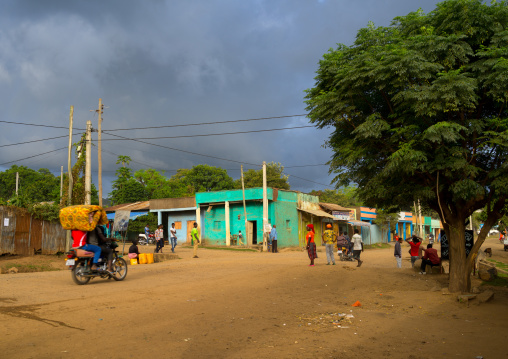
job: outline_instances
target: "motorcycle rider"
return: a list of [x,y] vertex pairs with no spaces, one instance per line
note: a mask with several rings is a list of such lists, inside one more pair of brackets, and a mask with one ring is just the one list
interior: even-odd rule
[[101,226],[97,226],[93,231],[88,232],[88,240],[89,244],[99,247],[104,255],[107,259],[107,270],[112,273],[113,270],[112,264],[113,258],[113,253],[112,249],[108,245],[108,239],[104,235]]

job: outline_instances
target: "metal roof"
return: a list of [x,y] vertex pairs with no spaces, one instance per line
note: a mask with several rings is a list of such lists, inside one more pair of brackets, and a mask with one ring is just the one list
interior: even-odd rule
[[150,209],[150,201],[140,201],[140,202],[121,204],[109,207],[105,209],[106,212],[125,211],[146,211]]
[[343,207],[337,204],[319,202],[319,205],[328,210],[333,211],[348,211],[353,210],[353,208],[349,208]]
[[172,209],[187,208],[196,207],[196,201],[195,197],[180,197],[178,198],[174,198],[154,199],[150,200],[150,210],[157,210]]
[[333,216],[326,212],[318,209],[304,209],[298,208],[298,210],[314,215],[314,216],[323,217],[334,219],[335,219]]

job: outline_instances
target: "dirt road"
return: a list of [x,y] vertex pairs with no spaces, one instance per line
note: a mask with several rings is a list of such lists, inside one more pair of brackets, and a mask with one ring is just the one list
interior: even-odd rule
[[[441,288],[446,287],[447,275],[418,275],[411,269],[405,248],[402,269],[396,269],[392,249],[367,250],[363,253],[364,265],[358,269],[353,262],[337,262],[336,266],[327,265],[322,251],[315,267],[309,267],[305,252],[290,251],[277,254],[200,249],[198,259],[191,259],[191,249],[177,247],[177,253],[182,259],[157,264],[132,266],[124,282],[96,280],[84,286],[74,284],[68,271],[0,275],[0,358],[141,358],[383,358],[507,358],[506,341],[508,310],[508,288],[492,287],[496,295],[490,302],[478,305],[458,303],[455,295],[442,295]],[[494,249],[494,258],[505,256],[498,241],[486,244]],[[351,307],[355,301],[361,301],[361,307]]]

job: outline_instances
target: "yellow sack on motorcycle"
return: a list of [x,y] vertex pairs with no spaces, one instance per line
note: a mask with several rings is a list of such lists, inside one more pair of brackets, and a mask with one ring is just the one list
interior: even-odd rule
[[[72,230],[91,231],[98,225],[104,225],[108,223],[106,211],[101,207],[97,205],[77,205],[66,207],[60,210],[59,218],[61,224],[64,229]],[[92,214],[91,222],[90,219],[90,214]]]

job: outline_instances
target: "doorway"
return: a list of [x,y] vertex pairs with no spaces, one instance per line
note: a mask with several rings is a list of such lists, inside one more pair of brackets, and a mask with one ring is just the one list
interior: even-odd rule
[[248,221],[248,227],[247,229],[248,237],[251,241],[252,245],[258,244],[257,243],[257,221]]

